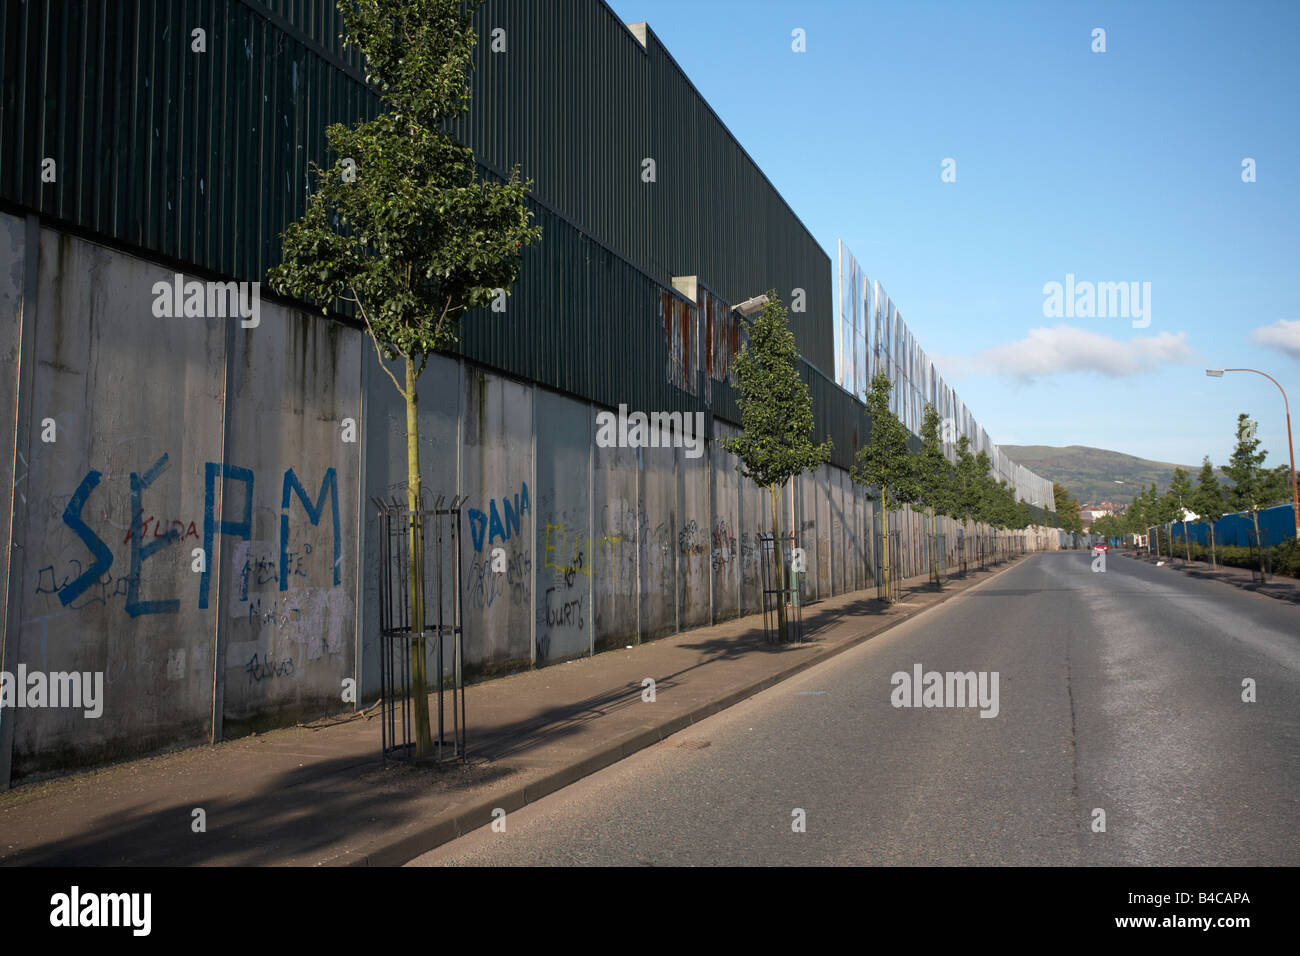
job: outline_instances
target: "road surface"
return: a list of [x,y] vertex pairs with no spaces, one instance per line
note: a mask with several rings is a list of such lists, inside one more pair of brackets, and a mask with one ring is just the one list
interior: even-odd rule
[[[1300,607],[1113,555],[1099,574],[1085,552],[1038,554],[948,602],[639,754],[506,817],[504,834],[486,827],[420,857],[412,865],[807,865],[811,864],[1300,865]],[[929,671],[985,677],[985,706],[924,706]],[[967,679],[945,677],[929,701],[957,704]],[[919,682],[922,707],[900,705]],[[1246,679],[1255,681],[1255,702],[1242,701]]]

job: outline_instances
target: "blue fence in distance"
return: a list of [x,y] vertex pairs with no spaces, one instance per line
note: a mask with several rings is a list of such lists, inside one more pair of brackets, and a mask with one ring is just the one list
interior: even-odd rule
[[[1295,528],[1292,504],[1288,503],[1261,510],[1258,515],[1259,528],[1267,533],[1267,543],[1273,545],[1295,536]],[[1215,546],[1249,546],[1253,524],[1249,513],[1242,512],[1223,516],[1214,526]],[[1208,545],[1208,522],[1187,522],[1187,533],[1191,540],[1202,545]],[[1177,542],[1182,539],[1183,525],[1176,522],[1173,526],[1173,537]]]

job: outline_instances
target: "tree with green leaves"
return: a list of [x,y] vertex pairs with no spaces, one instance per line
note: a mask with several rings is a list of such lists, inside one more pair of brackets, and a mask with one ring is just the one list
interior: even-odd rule
[[1143,534],[1150,534],[1154,528],[1156,556],[1160,557],[1160,538],[1158,525],[1162,522],[1159,498],[1154,481],[1148,488],[1144,488],[1139,495],[1140,502],[1139,511],[1143,520]]
[[[1176,467],[1172,477],[1168,493],[1174,512],[1173,520],[1181,521],[1185,545],[1186,560],[1190,561],[1190,542],[1188,538],[1186,516],[1187,512],[1192,510],[1193,490],[1189,474],[1180,467]],[[1171,534],[1171,551],[1172,549],[1172,532]]]
[[966,545],[968,534],[967,523],[976,521],[979,511],[979,463],[977,458],[970,450],[970,438],[963,433],[958,439],[956,446],[956,459],[953,472],[954,478],[952,513],[953,518],[962,523],[962,551],[964,559],[970,556]]
[[870,488],[877,488],[877,496],[867,495],[867,499],[880,502],[884,544],[880,567],[886,595],[891,596],[889,554],[889,508],[918,501],[919,492],[906,428],[888,406],[893,385],[885,373],[877,373],[872,379],[870,388],[865,394],[866,409],[870,420],[869,440],[859,448],[850,474],[853,481]]
[[912,460],[915,473],[915,484],[919,500],[911,505],[913,510],[928,515],[930,523],[931,580],[936,587],[942,587],[939,570],[937,518],[951,514],[955,504],[955,468],[944,453],[940,435],[940,420],[937,410],[928,402],[925,406],[921,432],[921,449]]
[[1025,530],[1031,527],[1035,521],[1034,511],[1027,501],[1019,500],[1015,506],[1015,522],[1013,527],[1018,530]]
[[[480,0],[338,0],[347,44],[363,52],[368,80],[380,95],[384,110],[372,120],[328,126],[325,133],[336,162],[328,169],[313,164],[315,183],[303,216],[282,233],[282,263],[269,271],[268,280],[276,291],[315,303],[326,313],[332,304],[352,308],[363,321],[384,369],[405,402],[407,434],[407,502],[412,515],[410,554],[412,673],[417,754],[426,757],[432,750],[426,668],[423,545],[417,382],[430,354],[455,345],[460,317],[508,290],[518,275],[522,248],[540,239],[540,228],[531,226],[525,198],[531,182],[520,182],[517,167],[503,184],[479,178],[472,151],[446,135],[443,124],[469,108],[468,78],[476,39],[471,17]],[[404,383],[385,363],[404,359]]]
[[1261,441],[1255,436],[1256,424],[1243,412],[1238,418],[1236,433],[1236,444],[1228,464],[1222,470],[1232,483],[1226,494],[1229,505],[1236,510],[1250,512],[1257,544],[1259,540],[1258,511],[1267,506],[1272,480],[1263,467],[1268,452],[1257,449]]
[[1124,529],[1120,519],[1112,514],[1104,514],[1095,519],[1092,524],[1092,530],[1093,534],[1106,540],[1122,536]]
[[722,449],[739,457],[743,475],[769,491],[777,584],[780,593],[777,603],[778,630],[782,641],[786,636],[785,566],[780,528],[779,497],[791,478],[819,467],[828,460],[833,445],[830,439],[817,446],[812,441],[814,423],[810,391],[797,372],[798,351],[781,301],[772,290],[762,311],[746,321],[747,338],[730,364],[736,376],[743,431],[740,437],[722,439]]
[[[978,531],[985,540],[991,539],[992,523],[994,515],[994,482],[992,476],[992,463],[986,450],[981,450],[975,457],[975,480],[974,485],[975,517]],[[979,532],[978,525],[983,525],[986,530]]]
[[[1156,520],[1158,538],[1160,529],[1164,529],[1165,539],[1169,546],[1169,556],[1172,560],[1172,525],[1178,518],[1180,513],[1177,502],[1169,490],[1155,499],[1153,514]],[[1153,483],[1153,492],[1155,487]]]
[[1272,469],[1264,469],[1261,493],[1262,500],[1266,502],[1265,507],[1270,507],[1280,504],[1290,504],[1292,500],[1291,471],[1289,464],[1284,462]]
[[1059,527],[1069,533],[1077,535],[1082,533],[1081,507],[1079,503],[1068,491],[1064,486],[1058,483],[1053,483],[1053,492]]
[[1004,479],[992,482],[990,486],[990,518],[989,523],[997,530],[1006,530],[1009,526],[1011,516],[1010,511],[1014,493]]
[[1217,567],[1215,547],[1215,523],[1223,517],[1226,511],[1226,503],[1224,490],[1216,476],[1210,458],[1206,455],[1198,476],[1198,482],[1194,492],[1192,508],[1202,520],[1208,524],[1211,562],[1212,568]]
[[1143,495],[1140,490],[1133,498],[1121,519],[1124,533],[1139,536],[1145,536],[1147,532],[1146,517],[1144,511],[1145,504]]
[[[1025,513],[1021,507],[1022,503],[1016,497],[1014,486],[1004,479],[998,480],[994,484],[990,478],[990,496],[991,500],[990,523],[998,531],[1018,530],[1028,525],[1020,523]],[[1009,538],[1002,536],[1000,540],[1009,548]]]

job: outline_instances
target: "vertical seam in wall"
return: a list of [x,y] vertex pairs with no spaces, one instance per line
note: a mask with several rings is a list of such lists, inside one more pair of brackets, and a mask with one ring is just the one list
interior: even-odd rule
[[364,685],[364,642],[365,622],[364,614],[365,592],[364,541],[368,522],[366,516],[368,464],[368,424],[369,404],[366,397],[369,379],[365,335],[363,331],[360,344],[359,395],[357,416],[358,438],[358,467],[356,533],[354,567],[355,594],[354,607],[354,711],[360,708]]
[[635,472],[635,512],[637,525],[636,576],[636,645],[640,644],[644,641],[645,629],[644,625],[646,592],[644,581],[645,564],[643,557],[646,546],[646,533],[648,529],[648,522],[644,516],[644,485],[642,475],[644,464],[642,448],[634,448]]
[[[213,609],[214,616],[213,639],[213,681],[210,743],[214,744],[224,738],[224,701],[226,633],[227,577],[223,572],[225,535],[221,531],[224,520],[224,498],[225,472],[232,428],[232,386],[234,374],[233,352],[236,324],[228,320],[225,327],[221,442],[219,453],[220,469],[215,477],[213,554],[206,556],[211,577],[215,577],[216,600]],[[205,468],[203,492],[207,494]]]
[[737,517],[735,535],[736,557],[738,569],[736,590],[737,594],[737,616],[743,616],[745,612],[744,603],[744,559],[743,536],[744,532],[743,517],[744,485],[747,480],[740,470],[738,458],[733,466],[736,486],[736,509],[735,513]]
[[594,512],[595,502],[594,466],[595,447],[594,430],[594,418],[595,406],[587,402],[588,460],[587,477],[588,499],[588,531],[586,560],[589,573],[588,578],[589,604],[587,619],[587,627],[589,635],[589,656],[594,656],[596,587],[597,575],[594,540],[595,536]]
[[[828,504],[828,552],[829,596],[834,596],[836,592],[835,587],[835,563],[836,542],[834,537],[836,505],[831,485],[831,472],[829,464],[824,466],[826,477],[826,492]],[[841,529],[843,517],[841,512],[840,519]],[[837,477],[836,482],[837,487],[839,482]]]
[[[537,412],[538,390],[536,382],[531,382],[530,418],[530,453],[529,472],[533,495],[537,495]],[[529,657],[531,666],[536,667],[537,588],[538,570],[538,561],[532,560],[530,570],[530,584],[531,596],[529,622]],[[542,523],[537,520],[538,516],[535,512],[533,522],[533,549],[535,556],[538,552],[536,533]]]
[[[466,484],[464,473],[466,462],[465,452],[467,404],[469,370],[464,356],[458,356],[456,360],[457,366],[457,411],[455,428],[456,440],[456,460],[453,499],[462,495]],[[462,598],[460,588],[462,583],[458,575],[455,584],[456,589],[455,607],[461,611],[456,621],[461,627],[461,656],[459,664],[462,679],[465,665],[464,657],[469,646],[468,635],[464,620],[463,609],[459,604]],[[454,569],[457,565],[463,545],[460,517],[466,502],[454,501],[458,511],[456,519],[456,542],[457,554],[451,563]],[[439,687],[446,680],[440,655],[439,666]],[[453,667],[457,666],[457,659],[453,653]],[[479,434],[480,447],[483,447],[483,436]],[[441,643],[439,652],[441,656]]]
[[[805,547],[805,561],[806,559],[806,544],[803,533],[802,522],[804,510],[803,506],[804,474],[800,473],[793,481],[788,483],[790,494],[790,510],[789,519],[792,535],[792,547]],[[785,587],[794,587],[793,580],[788,580]],[[793,553],[790,558],[793,569]],[[784,596],[779,596],[780,600],[784,601]],[[793,570],[789,576],[793,579]]]
[[[714,440],[705,443],[704,453],[705,457],[706,497],[706,534],[707,560],[703,563],[708,579],[709,619],[710,626],[717,623],[715,600],[715,578],[713,561],[714,501],[714,484],[715,478],[713,458]],[[712,388],[711,383],[706,382],[706,387]],[[701,441],[705,440],[701,433]]]
[[[11,670],[21,639],[21,580],[25,567],[23,555],[28,523],[28,508],[25,501],[20,505],[21,493],[17,481],[20,453],[26,457],[23,480],[25,488],[31,468],[31,426],[35,371],[34,363],[37,309],[39,300],[40,222],[35,213],[25,216],[23,247],[24,264],[18,332],[13,456],[11,478],[13,493],[6,537],[2,544],[9,549],[6,559],[5,615],[0,624],[0,670]],[[7,713],[0,708],[0,791],[9,789],[12,771],[13,723],[17,710],[11,708]]]
[[674,519],[672,523],[672,532],[671,549],[674,565],[673,571],[674,591],[675,633],[681,633],[683,629],[682,605],[688,590],[683,585],[683,565],[679,538],[680,532],[684,525],[684,496],[683,479],[679,462],[679,449],[673,445],[672,450],[672,465],[674,488]]

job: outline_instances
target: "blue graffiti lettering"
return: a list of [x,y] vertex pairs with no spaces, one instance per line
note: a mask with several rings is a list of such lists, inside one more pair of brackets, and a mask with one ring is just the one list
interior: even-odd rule
[[74,531],[96,558],[95,563],[59,593],[60,602],[66,607],[110,569],[113,562],[113,555],[108,545],[85,524],[80,515],[90,494],[98,484],[102,476],[100,472],[92,470],[88,472],[68,503],[62,515],[65,524]]
[[[521,484],[521,492],[513,495],[513,506],[510,498],[505,496],[501,497],[502,509],[498,509],[497,499],[492,499],[489,503],[489,509],[487,514],[477,509],[468,509],[467,515],[469,522],[473,545],[476,552],[482,552],[486,536],[488,547],[494,546],[498,540],[504,542],[519,534],[522,516],[531,512],[529,493],[526,482]],[[504,523],[500,510],[504,510]]]
[[[204,540],[204,552],[209,558],[200,576],[199,609],[208,608],[214,534],[232,535],[246,541],[251,541],[254,474],[250,469],[228,465],[223,462],[207,462],[205,469]],[[219,477],[245,482],[246,490],[242,521],[215,520],[215,485]],[[240,599],[247,602],[247,576],[242,579]],[[223,494],[222,514],[226,512],[225,501]]]
[[177,613],[180,603],[178,599],[155,601],[141,601],[139,592],[142,563],[159,549],[177,540],[180,532],[174,527],[160,539],[151,541],[148,545],[143,545],[143,521],[142,492],[150,486],[167,466],[168,456],[165,452],[146,473],[143,478],[133,471],[130,476],[132,522],[130,572],[125,610],[133,618],[144,614]]
[[292,468],[286,471],[284,478],[281,509],[280,572],[279,590],[287,591],[289,554],[288,547],[289,528],[288,511],[291,500],[291,492],[296,493],[303,505],[313,526],[318,526],[323,512],[326,494],[330,494],[332,509],[333,537],[333,583],[338,586],[341,582],[341,547],[340,518],[336,470],[332,466],[326,470],[319,495],[314,506]]

